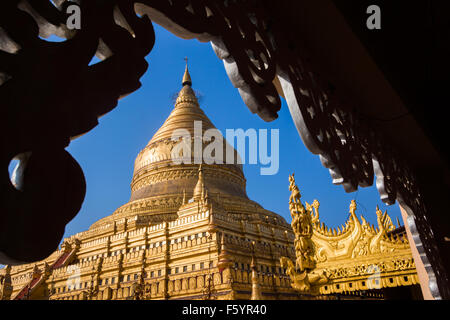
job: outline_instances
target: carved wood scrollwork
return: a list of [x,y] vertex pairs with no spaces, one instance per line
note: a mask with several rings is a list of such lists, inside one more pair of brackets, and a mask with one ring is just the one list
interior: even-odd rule
[[[0,6],[0,103],[1,157],[0,258],[1,262],[11,264],[35,261],[45,258],[56,249],[64,232],[65,225],[77,214],[83,201],[86,187],[83,173],[79,165],[64,149],[72,139],[89,131],[98,124],[97,118],[113,109],[119,98],[141,87],[139,80],[148,67],[144,58],[152,49],[154,41],[153,27],[148,17],[139,18],[134,14],[133,1],[81,1],[82,21],[81,30],[76,33],[66,28],[66,7],[73,3],[66,1],[56,1],[60,8],[45,0],[35,1],[1,1]],[[16,170],[13,185],[9,179],[8,166],[12,158],[18,158],[20,163]],[[53,34],[65,39],[60,42],[48,42],[42,38]],[[100,63],[89,65],[96,52],[104,60]],[[135,35],[116,24],[125,22]],[[117,22],[112,18],[115,13],[118,17]]]
[[415,245],[420,249],[421,257],[429,276],[429,285],[434,297],[439,298],[450,297],[447,274],[439,257],[439,253],[429,224],[426,220],[426,209],[413,174],[401,157],[395,153],[392,146],[381,136],[372,129],[370,123],[362,119],[354,112],[339,103],[338,98],[317,85],[320,81],[314,78],[312,72],[306,68],[297,59],[297,64],[289,65],[284,68],[280,65],[277,73],[292,116],[302,140],[311,152],[319,155],[323,165],[328,168],[334,184],[342,184],[347,192],[355,191],[359,186],[364,187],[371,185],[375,173],[376,179],[376,185],[382,201],[388,204],[394,204],[396,200],[404,207],[412,218],[410,222],[410,227],[413,232]]
[[[201,42],[210,41],[217,56],[222,59],[228,76],[251,111],[267,121],[275,119],[282,103],[272,81],[278,77],[292,116],[302,139],[311,152],[319,155],[324,166],[328,168],[335,184],[342,184],[347,193],[371,185],[375,173],[377,187],[384,202],[391,204],[398,200],[415,220],[415,244],[422,249],[422,257],[428,268],[431,286],[437,286],[433,279],[438,278],[439,288],[433,291],[434,297],[448,297],[445,271],[439,261],[439,257],[414,178],[407,166],[382,137],[378,135],[369,122],[359,116],[352,105],[337,95],[324,80],[320,79],[304,53],[289,45],[280,26],[270,19],[270,12],[265,1],[149,0],[79,0],[83,17],[81,30],[74,32],[65,27],[67,16],[65,9],[72,1],[56,0],[57,8],[48,0],[22,0],[9,1],[0,1],[0,117],[2,161],[0,235],[0,260],[4,263],[39,260],[50,254],[59,242],[65,225],[79,211],[85,192],[84,177],[77,163],[64,149],[71,139],[87,132],[97,125],[97,118],[115,107],[119,98],[140,88],[139,79],[148,67],[144,59],[155,43],[151,19],[183,39],[197,38]],[[21,192],[11,185],[7,169],[9,162],[19,154],[26,158],[17,179]],[[68,40],[58,43],[50,43],[40,38],[55,34]],[[97,64],[88,65],[95,53],[104,61]],[[39,243],[38,238],[48,238]]]

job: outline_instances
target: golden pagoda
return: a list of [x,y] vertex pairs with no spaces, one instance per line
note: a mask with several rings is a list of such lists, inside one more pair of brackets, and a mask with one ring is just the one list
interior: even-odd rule
[[267,210],[248,198],[246,191],[246,181],[241,164],[174,163],[172,149],[177,142],[172,139],[174,131],[178,129],[189,130],[194,145],[194,121],[202,121],[202,132],[215,127],[200,107],[192,86],[192,82],[186,65],[181,88],[172,111],[169,116],[135,160],[130,200],[110,215],[94,223],[88,230],[64,239],[60,249],[44,260],[36,263],[8,267],[0,271],[2,276],[1,299],[101,300],[110,299],[137,300],[176,299],[297,299],[300,295],[290,286],[290,281],[279,261],[281,256],[295,257],[293,245],[294,236],[289,224],[279,215]]
[[[403,287],[416,291],[411,298],[419,298],[417,273],[408,240],[401,228],[395,228],[389,216],[376,208],[378,227],[371,226],[362,215],[360,220],[356,215],[356,201],[351,201],[349,218],[339,229],[328,228],[319,218],[319,202],[315,199],[311,205],[300,201],[301,196],[293,175],[289,177],[291,195],[288,203],[292,219],[289,225],[283,217],[264,208],[247,197],[246,183],[241,164],[207,164],[190,155],[188,161],[177,163],[178,157],[187,157],[173,152],[174,146],[185,138],[174,139],[174,131],[184,129],[192,137],[187,142],[193,150],[199,134],[193,125],[197,121],[202,123],[202,133],[215,127],[200,107],[192,86],[192,82],[187,66],[173,111],[135,160],[130,200],[111,214],[96,222],[87,230],[65,239],[59,249],[43,261],[15,266],[8,266],[0,271],[0,300],[44,299],[57,300],[151,300],[178,299],[357,299],[361,298],[378,299],[389,297],[385,293],[387,289]],[[231,149],[238,160],[238,153],[228,145],[224,149]],[[201,138],[202,150],[207,146]]]

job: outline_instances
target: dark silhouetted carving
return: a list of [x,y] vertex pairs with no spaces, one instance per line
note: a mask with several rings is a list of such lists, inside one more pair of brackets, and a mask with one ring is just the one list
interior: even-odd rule
[[[414,175],[401,155],[396,154],[394,146],[364,118],[357,113],[357,105],[321,76],[318,63],[290,38],[297,37],[281,22],[270,17],[275,1],[247,0],[214,1],[200,0],[80,0],[82,16],[80,30],[72,31],[66,28],[66,7],[74,3],[63,0],[55,0],[58,9],[48,0],[20,1],[0,1],[0,94],[2,163],[0,233],[0,262],[31,261],[43,258],[54,250],[61,237],[65,224],[79,211],[85,192],[83,175],[77,164],[64,149],[72,138],[87,132],[97,125],[97,118],[115,107],[119,98],[139,88],[139,79],[148,67],[144,59],[154,45],[154,33],[150,19],[182,38],[210,41],[217,56],[222,59],[229,78],[250,110],[267,121],[276,119],[281,103],[274,81],[278,80],[301,138],[312,153],[319,155],[323,165],[328,168],[335,184],[342,184],[347,193],[371,185],[375,174],[381,199],[388,204],[399,202],[413,218],[410,223],[415,242],[428,273],[432,293],[436,298],[449,297],[448,282],[431,229],[426,219],[427,213]],[[16,156],[22,159],[16,179],[17,190],[11,183],[7,171],[9,162]],[[68,39],[56,44],[39,39],[53,34]],[[103,62],[88,66],[95,53]]]
[[[18,8],[19,1],[1,1],[0,6],[0,107],[1,152],[0,245],[1,262],[10,264],[40,260],[46,257],[56,249],[63,235],[65,226],[77,213],[81,207],[85,193],[85,180],[81,169],[75,160],[64,149],[74,137],[80,136],[96,126],[98,117],[108,112],[116,106],[118,99],[140,88],[139,79],[148,68],[144,58],[152,49],[154,42],[153,27],[148,17],[139,18],[133,12],[133,1],[81,1],[82,23],[81,30],[74,32],[65,27],[67,17],[65,8],[70,2],[55,1],[62,6],[58,9],[49,1],[24,1]],[[12,158],[18,158],[20,163],[15,172],[14,186],[9,179],[8,166]],[[61,42],[50,42],[41,38],[54,34],[68,39]],[[88,65],[96,53],[104,60],[96,64]],[[123,28],[116,23],[126,24],[129,30]],[[115,23],[113,12],[119,17]]]

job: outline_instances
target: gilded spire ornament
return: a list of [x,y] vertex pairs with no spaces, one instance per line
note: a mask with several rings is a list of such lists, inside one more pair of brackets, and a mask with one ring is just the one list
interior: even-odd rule
[[251,300],[262,300],[262,296],[261,289],[259,282],[259,279],[257,269],[256,259],[254,251],[254,247],[255,243],[253,241],[252,243],[252,255],[251,264],[250,266],[252,271],[251,274],[252,291],[251,296]]
[[198,180],[193,193],[193,198],[197,200],[200,199],[204,199],[205,195],[207,191],[207,188],[206,188],[203,176],[203,171],[202,164],[200,164],[198,171]]
[[281,264],[286,270],[291,279],[291,286],[300,292],[312,294],[324,294],[348,292],[416,284],[418,280],[408,241],[403,237],[392,235],[395,228],[389,215],[376,207],[377,225],[376,229],[362,215],[359,220],[356,214],[357,206],[356,201],[352,200],[349,207],[350,216],[344,225],[339,228],[329,228],[319,219],[319,202],[315,199],[311,205],[305,201],[305,206],[300,202],[301,194],[295,182],[294,174],[289,177],[291,195],[289,199],[289,207],[292,218],[291,226],[295,236],[294,244],[296,257],[295,263],[285,256],[280,259]]
[[289,178],[291,195],[289,199],[289,207],[292,219],[291,226],[295,236],[294,245],[296,256],[295,265],[288,257],[281,257],[280,262],[281,266],[286,269],[286,273],[290,276],[292,282],[291,284],[293,288],[301,292],[307,292],[313,294],[317,294],[312,286],[321,283],[326,283],[328,280],[324,273],[318,273],[312,270],[316,268],[316,262],[314,256],[314,247],[311,238],[313,234],[313,226],[318,220],[319,216],[318,211],[319,203],[316,199],[311,206],[306,202],[306,207],[300,202],[301,195],[298,187],[295,183],[294,173]]
[[221,272],[228,268],[233,264],[232,261],[231,257],[227,251],[227,250],[225,246],[225,235],[226,234],[222,233],[220,243],[220,249],[221,247],[220,253],[218,259],[218,266],[219,272]]

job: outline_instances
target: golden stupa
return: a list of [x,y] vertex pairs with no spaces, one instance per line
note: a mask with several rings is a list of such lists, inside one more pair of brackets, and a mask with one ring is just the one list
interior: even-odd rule
[[177,142],[172,139],[173,132],[178,129],[186,129],[191,135],[193,144],[195,138],[194,121],[202,121],[202,132],[215,127],[202,110],[192,88],[192,82],[186,65],[181,89],[172,112],[144,149],[138,155],[135,161],[130,200],[110,215],[94,223],[89,229],[64,240],[60,250],[56,251],[44,261],[5,268],[2,272],[11,280],[2,289],[2,299],[227,299],[247,299],[258,297],[268,299],[296,299],[300,295],[290,286],[290,281],[279,261],[281,256],[295,257],[293,246],[293,233],[289,224],[279,215],[264,209],[246,196],[246,183],[241,164],[174,163],[171,150]]
[[[186,65],[181,89],[172,112],[144,149],[138,155],[135,161],[130,200],[110,215],[94,223],[89,229],[64,240],[60,249],[43,261],[16,266],[8,266],[0,271],[0,299],[102,300],[225,299],[380,299],[396,297],[397,293],[392,289],[407,288],[410,298],[421,299],[417,273],[408,240],[400,224],[395,228],[388,214],[376,209],[378,227],[371,226],[362,216],[360,221],[356,215],[356,201],[351,201],[349,218],[341,228],[328,228],[319,218],[319,201],[302,205],[300,192],[293,175],[289,177],[291,196],[288,202],[292,220],[290,225],[280,215],[264,209],[246,196],[246,180],[235,149],[225,143],[224,151],[231,149],[237,164],[210,164],[197,160],[195,154],[187,156],[173,152],[174,146],[185,138],[174,139],[174,132],[181,129],[188,133],[189,139],[183,141],[195,149],[196,139],[201,139],[201,152],[206,146],[202,137],[206,130],[215,128],[200,107],[192,87],[192,82]],[[199,121],[202,125],[201,132],[194,130]],[[404,290],[397,292],[405,299]],[[178,163],[179,157],[189,161]]]

